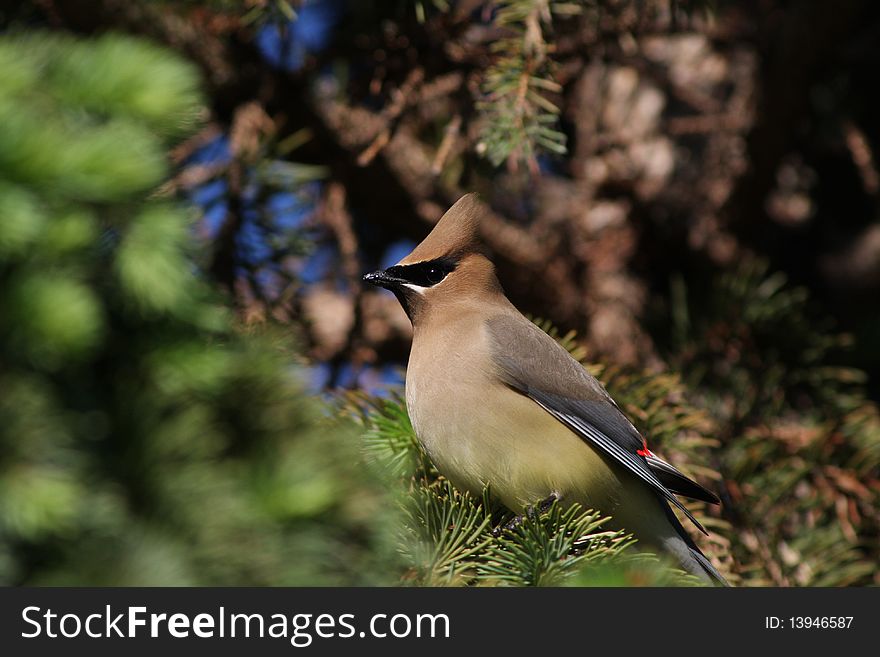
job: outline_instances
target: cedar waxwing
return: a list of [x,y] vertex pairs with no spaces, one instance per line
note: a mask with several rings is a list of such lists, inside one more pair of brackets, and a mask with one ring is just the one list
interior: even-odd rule
[[480,497],[485,486],[508,508],[518,513],[556,499],[575,503],[611,516],[614,526],[629,530],[644,544],[671,554],[683,568],[707,581],[727,583],[689,537],[669,506],[675,506],[705,534],[704,530],[674,494],[718,504],[719,498],[652,453],[641,435],[601,385],[565,349],[521,314],[506,298],[489,259],[481,253],[478,236],[481,207],[476,195],[468,194],[448,210],[423,242],[395,266],[363,276],[365,281],[393,291],[413,324],[414,333],[406,377],[406,405],[417,437],[439,471],[457,487]]

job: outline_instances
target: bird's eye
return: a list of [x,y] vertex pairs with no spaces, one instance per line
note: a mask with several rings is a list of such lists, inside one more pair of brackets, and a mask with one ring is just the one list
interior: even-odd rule
[[437,267],[430,267],[426,273],[426,278],[429,283],[434,284],[438,283],[445,278],[445,272],[441,268]]
[[440,259],[408,265],[396,266],[388,269],[389,272],[403,281],[422,287],[431,287],[439,283],[445,279],[449,273],[455,269],[456,262]]

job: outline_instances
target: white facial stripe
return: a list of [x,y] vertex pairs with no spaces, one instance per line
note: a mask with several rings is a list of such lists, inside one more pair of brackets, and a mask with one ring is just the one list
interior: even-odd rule
[[424,293],[428,288],[414,284],[410,283],[404,283],[403,286],[411,289],[415,291],[420,294],[424,294]]

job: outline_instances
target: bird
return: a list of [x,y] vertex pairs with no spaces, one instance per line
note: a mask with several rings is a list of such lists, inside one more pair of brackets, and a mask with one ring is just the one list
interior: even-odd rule
[[487,210],[475,193],[463,195],[441,218],[421,244],[392,267],[363,275],[364,282],[392,291],[414,326],[405,380],[406,407],[419,442],[439,472],[458,489],[479,496],[486,487],[507,508],[521,514],[549,506],[556,499],[562,504],[576,503],[610,516],[612,525],[632,533],[641,544],[670,555],[682,569],[713,585],[728,584],[684,529],[671,507],[677,508],[703,533],[707,532],[676,496],[680,495],[718,505],[719,497],[649,450],[647,442],[600,383],[555,340],[522,314],[506,297],[480,237],[480,223]]

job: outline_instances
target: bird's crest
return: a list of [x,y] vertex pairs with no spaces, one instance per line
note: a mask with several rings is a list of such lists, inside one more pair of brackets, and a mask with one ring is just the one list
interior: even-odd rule
[[461,197],[440,219],[428,236],[407,256],[399,264],[403,265],[432,260],[451,255],[458,256],[477,251],[479,243],[478,235],[480,219],[484,212],[484,207],[477,194],[471,192]]

